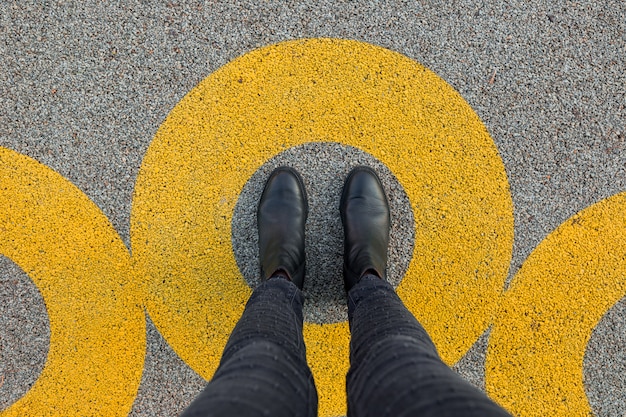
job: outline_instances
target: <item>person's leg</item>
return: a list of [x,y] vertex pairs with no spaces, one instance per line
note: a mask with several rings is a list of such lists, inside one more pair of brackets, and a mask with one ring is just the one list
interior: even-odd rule
[[403,304],[389,283],[374,275],[366,275],[348,292],[349,315],[351,334],[350,356],[351,366],[347,379],[348,416],[443,416],[509,416],[509,414],[491,400],[482,392],[464,380],[441,360],[433,343],[425,330]]
[[302,333],[303,318],[302,313],[303,294],[296,286],[285,278],[272,278],[255,289],[246,306],[244,313],[232,333],[226,346],[219,366],[212,380],[181,416],[187,417],[198,416],[317,416],[317,394],[312,375],[306,361],[305,348]]
[[302,330],[303,322],[302,308],[303,296],[301,291],[305,275],[305,225],[308,209],[305,189],[299,174],[290,168],[280,167],[273,172],[267,181],[259,202],[257,217],[259,240],[259,257],[263,282],[253,293],[225,348],[220,364],[212,380],[206,388],[184,413],[184,417],[199,416],[317,416],[317,394],[311,372],[307,364]]
[[349,175],[345,182],[340,205],[341,217],[344,228],[344,284],[348,297],[351,334],[351,367],[347,377],[348,416],[372,416],[508,416],[506,412],[494,403],[483,393],[465,381],[441,361],[434,345],[425,330],[405,307],[385,277],[391,213],[383,187],[375,172],[367,167],[357,167]]

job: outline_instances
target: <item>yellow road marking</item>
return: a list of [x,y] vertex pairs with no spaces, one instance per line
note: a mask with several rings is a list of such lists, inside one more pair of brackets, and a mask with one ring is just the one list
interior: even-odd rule
[[626,192],[604,200],[576,214],[548,236],[531,254],[516,276],[499,311],[490,337],[486,368],[486,382],[488,391],[510,410],[519,416],[587,416],[591,414],[583,386],[583,362],[585,350],[593,330],[605,313],[626,294]]
[[[236,266],[231,245],[230,226],[235,203],[247,179],[268,159],[289,147],[313,141],[336,142],[360,148],[385,163],[397,177],[409,196],[417,220],[414,256],[398,293],[429,331],[448,364],[458,360],[488,326],[499,301],[510,260],[513,234],[512,204],[504,168],[493,141],[475,113],[453,88],[426,68],[401,55],[373,45],[347,40],[315,39],[286,42],[256,50],[233,61],[206,78],[175,107],[160,128],[145,157],[137,181],[131,220],[131,236],[135,266],[146,283],[146,303],[149,314],[170,345],[192,368],[208,379],[213,374],[225,343],[250,293]],[[346,323],[304,326],[309,358],[320,393],[320,416],[345,414],[345,376],[348,366],[348,331]]]
[[[145,348],[145,327],[142,307],[145,303],[158,328],[181,357],[208,380],[217,366],[225,342],[250,293],[236,266],[230,243],[230,226],[235,203],[247,178],[268,159],[288,147],[311,141],[333,141],[357,147],[380,159],[394,172],[410,198],[416,221],[415,251],[407,273],[397,292],[427,328],[448,364],[460,358],[489,324],[493,323],[486,365],[487,391],[518,415],[587,415],[589,411],[582,384],[582,362],[587,343],[601,316],[626,293],[626,193],[613,196],[577,214],[548,236],[527,259],[508,292],[500,294],[510,258],[512,238],[512,207],[503,166],[488,133],[463,99],[432,72],[396,53],[355,41],[321,39],[293,41],[263,48],[237,59],[203,81],[181,101],[162,125],[144,160],[137,184],[132,215],[133,263],[121,240],[99,209],[66,179],[29,158],[0,147],[0,252],[21,266],[39,288],[46,303],[51,328],[50,351],[42,374],[31,390],[1,415],[123,415],[129,412],[140,380]],[[345,374],[347,370],[349,336],[346,322],[322,325],[305,324],[309,359],[320,392],[320,415],[345,414]]]
[[128,251],[108,220],[86,196],[68,181],[47,167],[29,158],[4,148],[0,148],[0,251],[21,267],[39,288],[46,305],[50,326],[50,341],[48,357],[41,375],[27,394],[3,412],[1,416],[125,416],[130,410],[140,382],[145,352],[145,319],[141,303],[141,294],[131,271]]

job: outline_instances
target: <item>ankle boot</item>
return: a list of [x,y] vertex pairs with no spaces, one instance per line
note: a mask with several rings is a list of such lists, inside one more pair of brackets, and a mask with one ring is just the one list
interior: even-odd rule
[[344,185],[340,205],[340,210],[344,231],[344,262],[343,273],[346,292],[354,286],[366,272],[373,273],[386,280],[387,249],[389,244],[390,216],[390,211],[387,199],[381,183],[373,169],[366,167],[356,167],[349,174]]
[[267,181],[260,200],[257,213],[257,218],[259,237],[259,252],[262,278],[267,280],[278,272],[282,272],[295,284],[302,290],[305,273],[305,225],[308,212],[308,204],[305,190],[301,177],[294,169],[287,167],[280,167],[274,170]]

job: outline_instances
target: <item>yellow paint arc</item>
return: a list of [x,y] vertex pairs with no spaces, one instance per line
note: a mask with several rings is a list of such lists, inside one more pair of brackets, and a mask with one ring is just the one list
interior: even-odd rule
[[606,199],[574,215],[548,236],[531,254],[515,277],[511,289],[507,291],[490,336],[486,367],[486,386],[489,394],[517,416],[589,416],[591,412],[583,386],[583,362],[585,351],[593,330],[605,313],[626,294],[626,192]]
[[27,157],[5,148],[0,149],[0,253],[11,259],[31,278],[42,294],[47,310],[50,326],[50,346],[45,366],[33,387],[19,400],[3,412],[1,416],[126,416],[130,411],[140,382],[145,352],[145,319],[141,302],[141,294],[131,271],[129,253],[109,221],[91,200],[68,181],[47,167]]
[[[246,181],[265,161],[288,148],[310,142],[335,142],[359,148],[387,164],[409,195],[416,223],[414,256],[398,292],[411,311],[423,322],[448,364],[457,361],[487,328],[499,301],[511,256],[513,233],[512,204],[504,167],[493,141],[477,116],[456,91],[428,69],[398,53],[362,42],[334,39],[306,39],[275,44],[245,54],[207,77],[179,102],[160,127],[144,158],[137,180],[131,218],[131,236],[134,266],[145,284],[147,310],[159,330],[182,359],[208,380],[218,365],[222,350],[251,292],[239,272],[232,252],[230,227],[235,203]],[[321,417],[345,414],[345,376],[348,366],[348,324],[304,324],[308,356],[319,389]]]

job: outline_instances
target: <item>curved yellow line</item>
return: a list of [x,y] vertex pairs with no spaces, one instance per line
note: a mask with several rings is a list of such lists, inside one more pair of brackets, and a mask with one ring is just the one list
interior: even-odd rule
[[3,412],[1,416],[126,416],[130,410],[140,382],[145,352],[145,320],[141,302],[141,294],[131,271],[129,253],[112,226],[96,205],[68,181],[44,165],[8,149],[0,148],[0,252],[20,266],[39,288],[46,306],[50,325],[50,345],[45,367],[33,387],[19,400]]
[[503,303],[496,317],[490,337],[486,366],[486,385],[489,393],[514,414],[522,416],[588,416],[591,412],[583,387],[583,360],[587,344],[594,328],[606,312],[626,294],[626,192],[606,199],[574,215],[553,232],[533,251],[514,279],[511,289],[506,292]]

